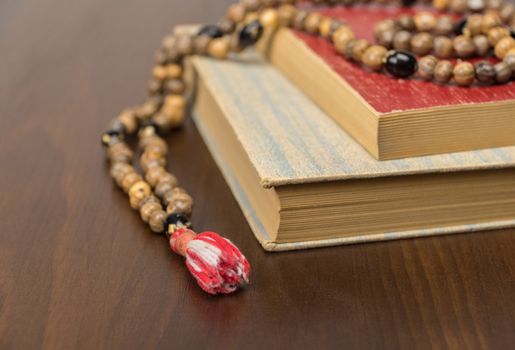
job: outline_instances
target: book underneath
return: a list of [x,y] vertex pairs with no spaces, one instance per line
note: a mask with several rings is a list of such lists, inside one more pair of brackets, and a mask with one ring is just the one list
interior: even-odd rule
[[248,52],[224,62],[202,57],[192,58],[196,82],[194,116],[198,128],[226,179],[253,231],[264,249],[273,251],[461,232],[515,226],[515,147],[508,147],[378,162],[332,120],[275,69],[266,63],[255,52]]

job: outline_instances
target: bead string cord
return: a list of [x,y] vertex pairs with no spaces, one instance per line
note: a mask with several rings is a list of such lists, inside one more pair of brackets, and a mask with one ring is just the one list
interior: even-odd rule
[[[321,15],[315,9],[299,6],[295,0],[244,0],[228,7],[226,15],[217,25],[206,25],[195,34],[172,34],[165,37],[157,54],[145,102],[139,106],[122,111],[102,136],[110,166],[110,173],[119,187],[128,194],[131,207],[139,212],[142,220],[148,224],[153,232],[165,235],[173,251],[185,257],[187,267],[203,290],[211,294],[224,294],[232,292],[249,281],[250,266],[243,254],[228,240],[212,232],[195,233],[191,228],[190,218],[194,201],[183,188],[179,187],[176,177],[166,170],[167,145],[162,136],[181,125],[185,117],[186,101],[185,95],[186,85],[183,76],[185,59],[192,55],[204,55],[223,60],[232,52],[239,52],[254,45],[260,38],[264,30],[272,32],[279,27],[289,27],[327,39],[342,56],[376,72],[384,72],[395,78],[408,78],[415,75],[441,84],[452,83],[459,85],[506,83],[513,79],[515,68],[515,47],[514,30],[508,26],[515,26],[515,6],[495,0],[434,0],[434,7],[439,10],[471,14],[456,22],[450,15],[436,16],[426,11],[382,21],[375,26],[374,33],[377,43],[373,44],[363,39],[357,39],[351,28],[342,21]],[[139,164],[143,174],[139,175],[132,163],[134,153],[124,140],[131,135],[138,136]],[[492,53],[501,61],[495,64],[485,61],[473,64],[460,59],[476,56],[485,57]],[[316,5],[351,5],[353,0],[312,1]],[[414,0],[403,0],[404,7],[412,5]],[[450,62],[451,58],[459,58],[456,63]]]

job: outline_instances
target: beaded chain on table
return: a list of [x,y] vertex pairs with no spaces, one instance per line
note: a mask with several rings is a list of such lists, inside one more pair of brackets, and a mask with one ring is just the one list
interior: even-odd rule
[[[162,137],[184,121],[186,105],[186,87],[183,75],[185,58],[192,55],[205,55],[218,59],[225,59],[230,52],[239,52],[257,42],[265,29],[272,32],[279,27],[290,27],[327,39],[342,56],[364,66],[368,70],[388,74],[395,78],[408,78],[414,76],[441,84],[451,83],[462,86],[506,83],[513,79],[515,70],[515,44],[513,27],[515,23],[515,6],[496,0],[434,0],[433,6],[437,9],[458,13],[469,13],[457,21],[448,15],[436,16],[426,11],[385,20],[375,25],[374,32],[377,44],[372,44],[363,39],[357,39],[350,27],[340,20],[324,16],[311,7],[299,6],[295,0],[244,0],[229,7],[225,17],[216,25],[205,26],[196,34],[173,34],[165,38],[157,54],[146,101],[140,106],[124,110],[101,137],[110,163],[110,173],[118,185],[128,194],[131,207],[139,211],[142,220],[148,224],[153,232],[165,235],[173,251],[185,257],[187,267],[203,290],[211,294],[230,293],[249,281],[250,266],[243,254],[228,240],[212,232],[195,233],[191,228],[190,219],[193,201],[186,191],[178,186],[177,179],[165,169],[167,145]],[[124,138],[137,133],[141,153],[139,165],[144,174],[140,175],[132,165],[133,153]],[[493,54],[499,61],[495,64],[485,61],[474,64],[460,59],[477,56],[486,57]],[[328,6],[352,4],[353,0],[321,0],[312,2]],[[412,6],[414,0],[403,0],[402,6]],[[448,60],[457,57],[456,63]]]

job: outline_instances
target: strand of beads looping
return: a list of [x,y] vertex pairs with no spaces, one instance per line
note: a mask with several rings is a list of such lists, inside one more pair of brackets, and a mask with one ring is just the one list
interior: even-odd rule
[[[463,13],[471,10],[473,14],[458,21],[444,15],[436,17],[429,12],[421,12],[412,16],[405,15],[378,23],[374,30],[376,44],[357,38],[349,26],[340,20],[321,15],[316,10],[297,6],[294,0],[244,0],[229,7],[225,17],[216,25],[203,26],[197,33],[173,33],[165,37],[156,56],[156,62],[148,88],[148,96],[141,105],[122,111],[102,136],[110,164],[110,174],[118,185],[128,194],[131,207],[137,211],[153,232],[166,235],[172,250],[186,258],[186,265],[203,290],[213,294],[229,293],[248,282],[250,267],[242,253],[229,241],[212,232],[197,234],[191,229],[190,219],[193,206],[192,197],[179,186],[176,177],[166,170],[167,145],[162,137],[182,124],[186,111],[184,60],[191,55],[205,55],[218,59],[225,59],[230,52],[238,52],[257,43],[264,30],[273,31],[280,27],[289,27],[327,39],[341,55],[375,72],[384,72],[398,78],[408,78],[416,74],[421,78],[439,83],[453,82],[459,85],[506,83],[513,79],[515,68],[515,44],[512,28],[515,24],[515,6],[495,0],[435,0],[435,8]],[[136,134],[139,141],[139,164],[143,173],[139,174],[132,164],[134,154],[124,139]],[[485,57],[494,54],[500,61],[494,65],[486,61],[474,64],[462,61],[451,63],[450,58]],[[352,4],[353,0],[313,1],[330,6]],[[414,0],[403,0],[403,5],[412,5]],[[416,54],[425,56],[417,60]]]

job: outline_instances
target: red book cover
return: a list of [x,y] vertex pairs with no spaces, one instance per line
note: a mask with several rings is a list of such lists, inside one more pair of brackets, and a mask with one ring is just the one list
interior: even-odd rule
[[[375,73],[367,71],[355,63],[348,61],[336,52],[333,46],[324,39],[299,32],[295,34],[304,42],[338,74],[342,77],[379,113],[389,113],[395,111],[401,111],[430,108],[430,107],[499,102],[515,99],[515,86],[513,82],[501,85],[462,87],[451,85],[442,85],[413,78],[405,80],[393,78],[381,73]],[[404,13],[412,13],[413,9],[408,9],[396,7],[386,7],[369,6],[347,8],[341,7],[327,8],[319,11],[325,15],[341,19],[348,23],[358,38],[364,38],[374,43],[373,28],[376,23],[387,18],[394,18]]]

